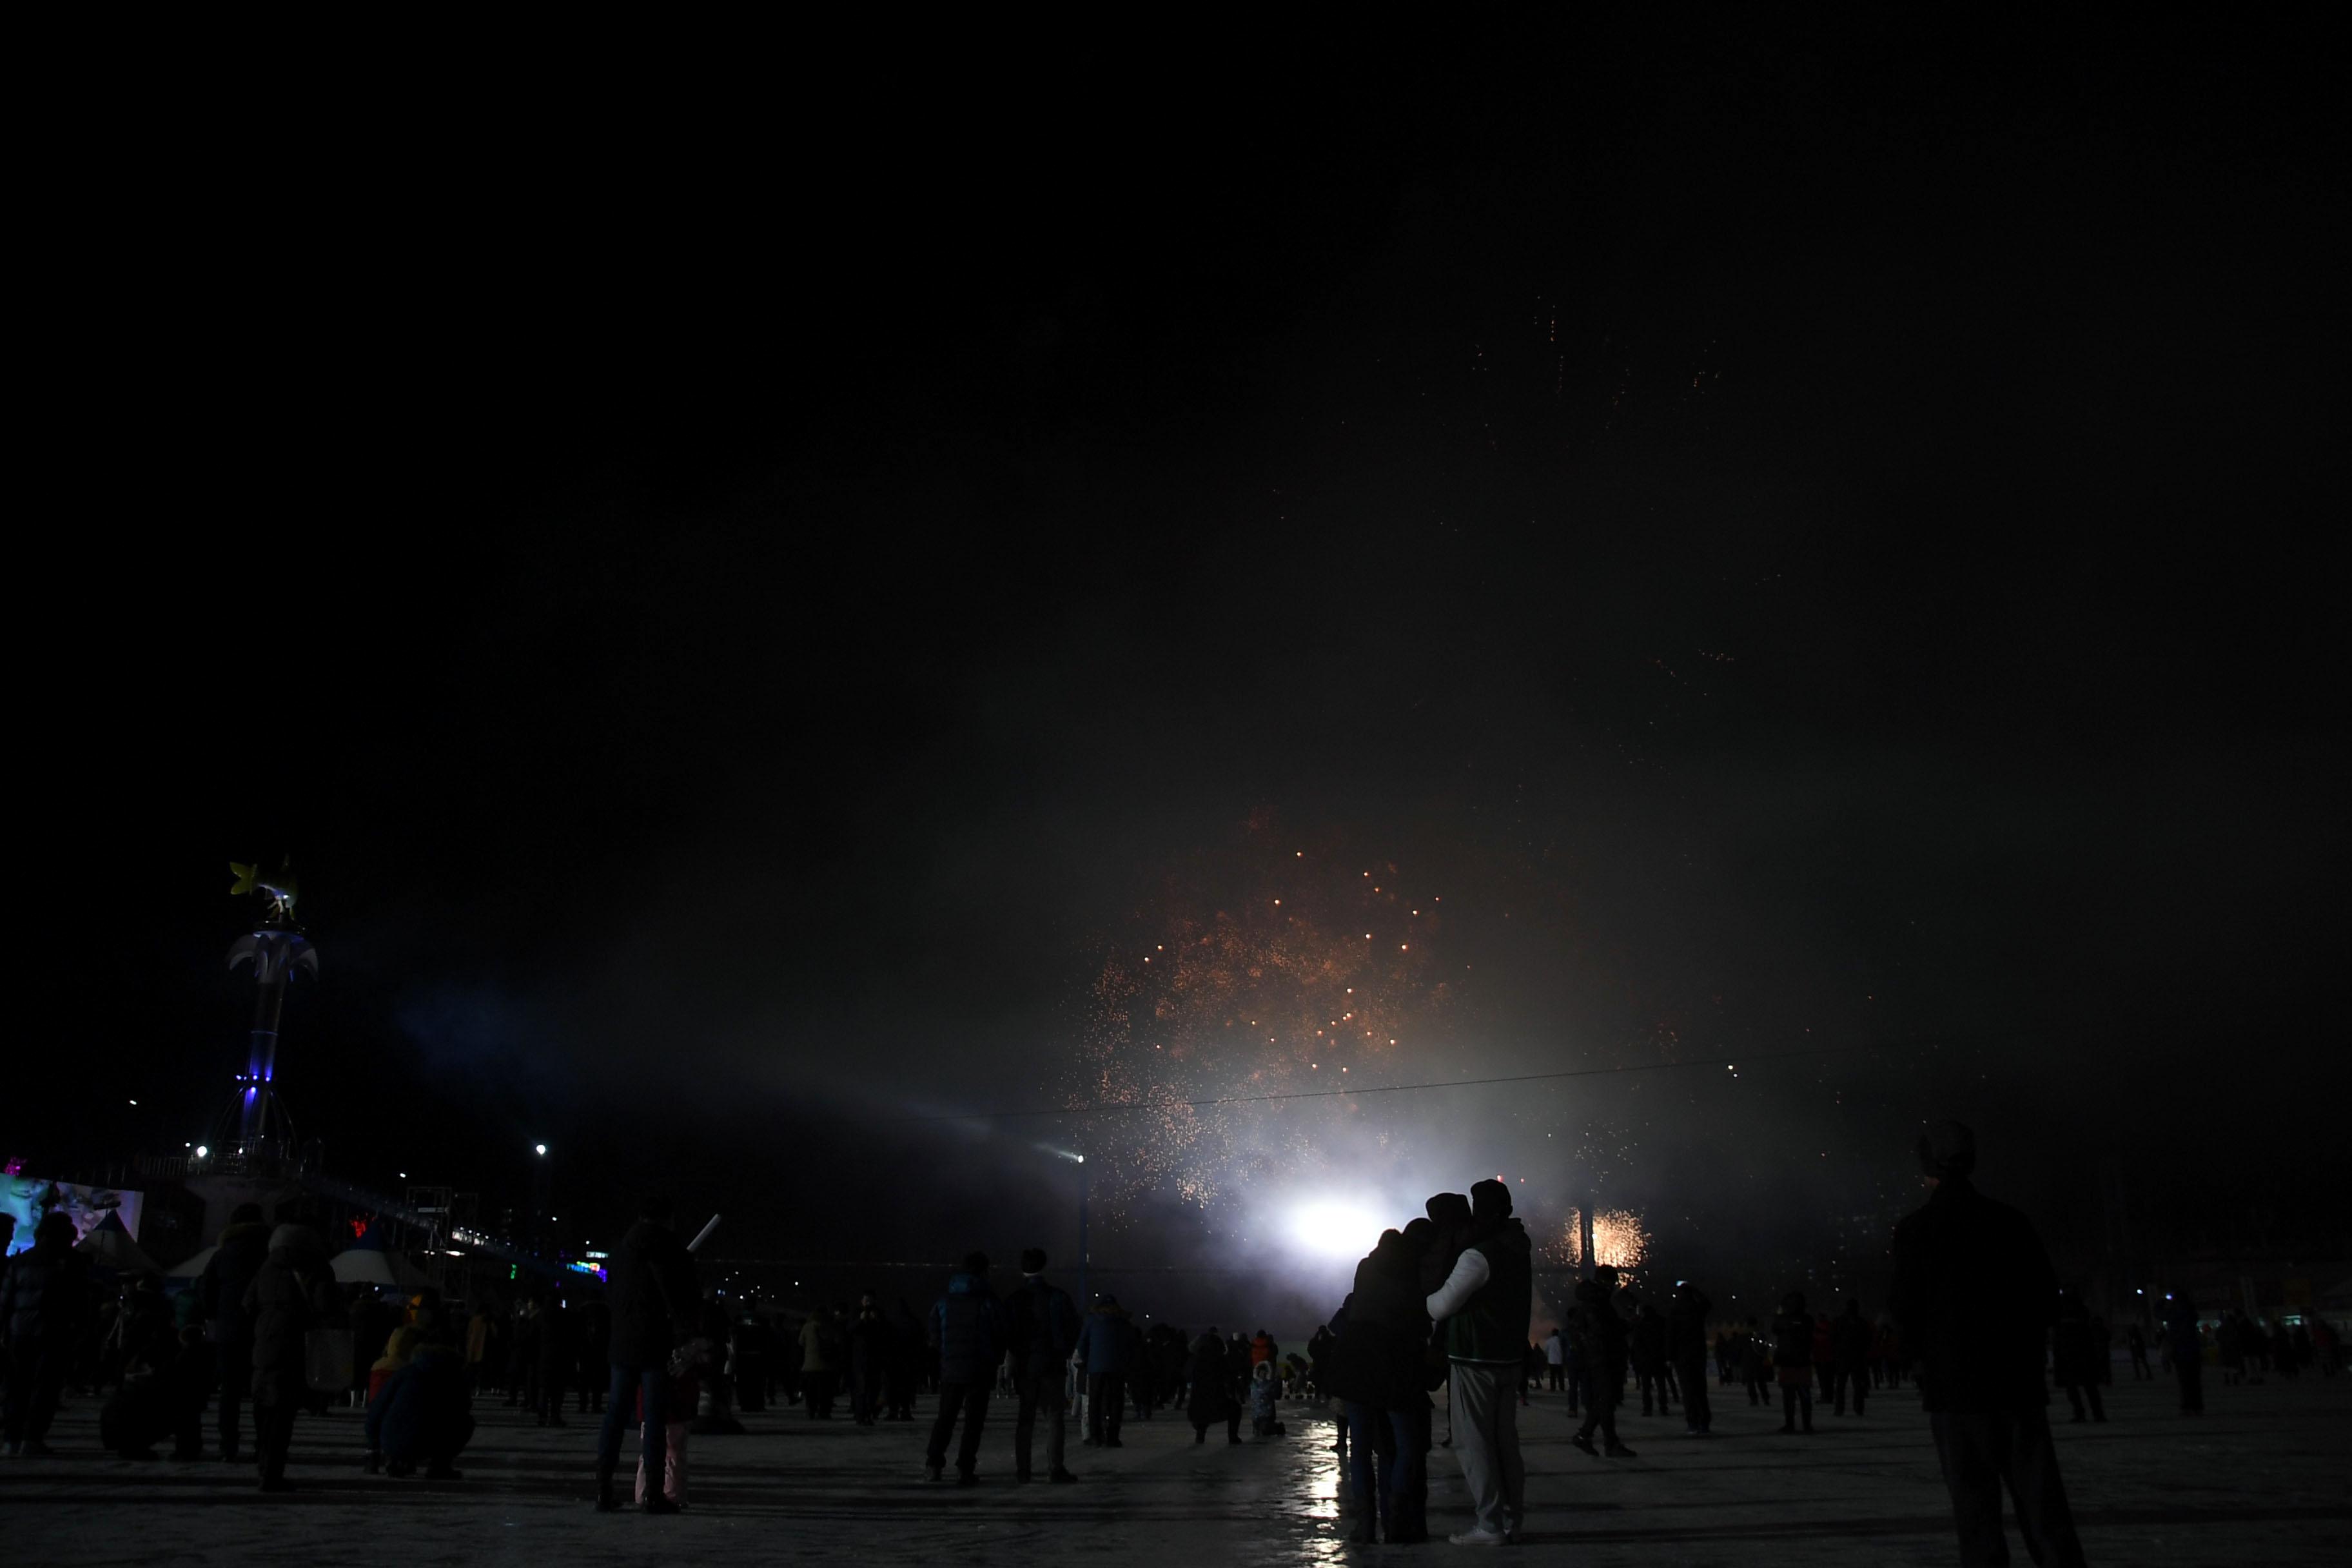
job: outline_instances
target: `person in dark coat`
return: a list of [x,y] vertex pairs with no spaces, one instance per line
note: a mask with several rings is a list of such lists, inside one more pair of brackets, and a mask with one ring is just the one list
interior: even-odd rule
[[579,1314],[581,1323],[575,1359],[577,1395],[576,1413],[602,1415],[609,1374],[610,1330],[608,1310],[602,1300],[586,1301]]
[[1134,1355],[1129,1316],[1112,1295],[1105,1294],[1079,1331],[1076,1350],[1081,1359],[1088,1394],[1086,1446],[1121,1447],[1120,1427],[1128,1378]]
[[975,1483],[977,1454],[1002,1347],[999,1305],[985,1281],[991,1261],[977,1250],[965,1258],[963,1268],[950,1277],[947,1292],[933,1307],[931,1336],[940,1353],[940,1405],[927,1447],[927,1474],[934,1483],[943,1479],[947,1444],[961,1414],[964,1425],[957,1459],[957,1486],[968,1487]]
[[[667,1435],[664,1407],[671,1353],[692,1336],[700,1312],[692,1257],[673,1232],[674,1210],[667,1198],[654,1194],[641,1203],[638,1219],[612,1255],[607,1298],[610,1315],[609,1370],[605,1415],[600,1430],[596,1473],[596,1509],[613,1512],[621,1506],[614,1486],[624,1426],[641,1409],[640,1454],[647,1471],[658,1477],[666,1473]],[[677,1510],[658,1488],[652,1488],[641,1506],[646,1513],[669,1514]]]
[[2084,1406],[2086,1394],[2091,1420],[2104,1424],[2105,1418],[2099,1382],[2100,1371],[2091,1318],[2078,1292],[2070,1287],[2061,1291],[2053,1331],[2052,1366],[2053,1380],[2066,1392],[2073,1409],[2072,1421],[2078,1424],[2085,1420]]
[[1426,1540],[1426,1449],[1419,1414],[1428,1404],[1423,1383],[1424,1352],[1432,1328],[1424,1294],[1419,1289],[1421,1258],[1400,1232],[1390,1231],[1357,1267],[1354,1289],[1337,1318],[1337,1331],[1326,1350],[1324,1375],[1333,1394],[1345,1402],[1350,1452],[1349,1477],[1358,1511],[1352,1542],[1370,1544],[1381,1537],[1399,1544]]
[[295,1416],[308,1401],[307,1338],[312,1329],[333,1326],[341,1320],[341,1308],[322,1239],[309,1225],[281,1224],[271,1233],[268,1256],[245,1293],[244,1309],[252,1325],[252,1381],[260,1489],[274,1493],[293,1489],[285,1476]]
[[1670,1365],[1665,1351],[1666,1326],[1664,1318],[1652,1302],[1641,1303],[1628,1334],[1636,1378],[1642,1394],[1643,1416],[1652,1415],[1654,1388],[1656,1400],[1655,1414],[1662,1416],[1671,1415],[1670,1396],[1673,1392]]
[[1081,1330],[1076,1309],[1070,1297],[1044,1278],[1048,1255],[1034,1247],[1022,1254],[1023,1283],[1003,1302],[1003,1331],[1018,1396],[1014,1445],[1016,1478],[1024,1482],[1033,1479],[1034,1431],[1041,1412],[1047,1424],[1046,1446],[1049,1481],[1066,1484],[1077,1479],[1066,1464],[1066,1373]]
[[240,1456],[240,1411],[251,1390],[253,1328],[243,1309],[246,1293],[267,1258],[270,1234],[259,1205],[247,1203],[234,1208],[229,1224],[222,1232],[196,1287],[207,1334],[214,1342],[220,1402],[217,1426],[222,1460],[232,1463]]
[[862,1296],[856,1318],[849,1330],[853,1417],[856,1425],[872,1426],[878,1422],[887,1372],[893,1352],[893,1334],[877,1298],[869,1292]]
[[1782,1434],[1798,1434],[1801,1410],[1802,1435],[1812,1435],[1812,1390],[1815,1326],[1801,1292],[1790,1292],[1783,1300],[1780,1310],[1772,1321],[1773,1361],[1784,1415]]
[[1922,1405],[1927,1411],[1952,1505],[1964,1564],[2006,1563],[2000,1497],[2005,1485],[2014,1505],[2019,1527],[2036,1564],[2077,1568],[2084,1562],[2063,1491],[2047,1420],[2042,1352],[2058,1301],[2057,1283],[2043,1246],[2025,1215],[1979,1193],[1972,1181],[1977,1148],[1972,1131],[1954,1121],[1930,1127],[1916,1146],[1931,1197],[1895,1228],[1892,1307],[1907,1352],[1916,1363]]
[[428,1479],[460,1479],[453,1463],[472,1436],[475,1424],[468,1408],[469,1394],[462,1354],[456,1347],[430,1341],[420,1343],[405,1364],[394,1372],[370,1403],[364,1422],[372,1471],[380,1457],[386,1473],[395,1478],[414,1475],[421,1464]]
[[2179,1411],[2183,1414],[2203,1414],[2201,1382],[2203,1342],[2195,1306],[2186,1297],[2172,1297],[2163,1324],[2165,1347],[2179,1389]]
[[562,1296],[551,1293],[542,1300],[538,1316],[539,1330],[537,1383],[539,1402],[534,1423],[543,1427],[566,1426],[564,1409],[567,1385],[578,1359],[577,1315],[570,1310]]
[[41,1456],[51,1452],[45,1441],[73,1358],[93,1310],[86,1262],[74,1249],[78,1236],[71,1218],[54,1211],[37,1222],[33,1247],[11,1259],[0,1282],[0,1333],[6,1334],[8,1352],[5,1431],[8,1453]]
[[[177,1374],[181,1345],[154,1275],[142,1275],[124,1296],[116,1332],[117,1384],[100,1409],[100,1441],[105,1449],[128,1461],[156,1459],[153,1445],[180,1427]],[[176,1458],[194,1458],[192,1433],[181,1433]]]
[[1702,1436],[1711,1435],[1711,1408],[1706,1374],[1709,1346],[1705,1327],[1711,1303],[1692,1281],[1681,1280],[1675,1283],[1665,1316],[1664,1355],[1676,1371],[1685,1415],[1685,1435]]
[[1226,1425],[1230,1444],[1240,1444],[1239,1423],[1242,1411],[1230,1379],[1228,1348],[1213,1325],[1193,1344],[1187,1371],[1186,1414],[1196,1432],[1196,1445],[1204,1443],[1208,1429],[1221,1421]]
[[[1612,1265],[1598,1266],[1591,1279],[1577,1284],[1568,1322],[1579,1364],[1584,1418],[1570,1442],[1594,1457],[1633,1458],[1635,1452],[1618,1439],[1613,1415],[1622,1396],[1629,1355],[1627,1330],[1614,1305],[1618,1274]],[[1597,1429],[1604,1444],[1597,1449],[1592,1439]]]
[[1843,1416],[1850,1392],[1854,1416],[1861,1417],[1871,1383],[1868,1367],[1870,1352],[1874,1338],[1874,1326],[1863,1316],[1858,1299],[1849,1298],[1844,1312],[1831,1324],[1831,1336],[1834,1372],[1834,1413]]

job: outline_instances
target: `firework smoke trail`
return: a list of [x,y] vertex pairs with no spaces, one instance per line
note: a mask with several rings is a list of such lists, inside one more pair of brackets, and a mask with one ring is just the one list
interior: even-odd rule
[[1328,1166],[1334,1122],[1362,1122],[1362,1110],[1353,1100],[1315,1100],[1310,1107],[1189,1105],[1185,1101],[1348,1088],[1349,1079],[1382,1083],[1405,1052],[1424,1059],[1438,1046],[1454,994],[1437,959],[1444,927],[1442,889],[1422,887],[1393,864],[1271,843],[1270,824],[1256,818],[1240,855],[1171,875],[1105,951],[1065,1099],[1073,1107],[1113,1103],[1150,1109],[1077,1120],[1075,1131],[1104,1169],[1097,1192],[1113,1210],[1156,1191],[1205,1210],[1264,1178]]

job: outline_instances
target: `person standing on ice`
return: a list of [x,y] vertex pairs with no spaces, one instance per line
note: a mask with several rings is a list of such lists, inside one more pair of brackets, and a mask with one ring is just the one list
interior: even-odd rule
[[1517,1429],[1513,1384],[1524,1353],[1532,1311],[1531,1246],[1523,1225],[1512,1217],[1512,1195],[1501,1181],[1486,1180],[1472,1187],[1469,1239],[1442,1286],[1423,1303],[1432,1319],[1444,1324],[1444,1342],[1450,1367],[1452,1426],[1474,1510],[1474,1528],[1449,1537],[1454,1544],[1488,1546],[1516,1542],[1523,1522],[1525,1474]]

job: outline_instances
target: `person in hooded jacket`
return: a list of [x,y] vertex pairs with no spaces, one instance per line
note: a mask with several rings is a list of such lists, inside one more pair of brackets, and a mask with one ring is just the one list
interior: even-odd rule
[[1041,1414],[1045,1418],[1048,1480],[1066,1485],[1077,1479],[1066,1465],[1066,1427],[1065,1370],[1079,1338],[1080,1325],[1072,1298],[1043,1277],[1048,1259],[1044,1249],[1030,1247],[1021,1257],[1024,1282],[1003,1302],[1003,1334],[1019,1398],[1013,1440],[1017,1480],[1032,1480],[1035,1426]]
[[309,1331],[340,1322],[341,1308],[321,1237],[306,1223],[281,1224],[271,1233],[268,1256],[247,1290],[243,1307],[252,1325],[252,1382],[260,1489],[266,1492],[289,1491],[293,1484],[285,1478],[295,1416],[309,1399],[306,1352]]
[[1213,1325],[1192,1345],[1187,1373],[1186,1414],[1196,1432],[1195,1445],[1203,1444],[1208,1429],[1221,1421],[1226,1424],[1230,1444],[1238,1444],[1241,1406],[1232,1389],[1227,1346]]
[[1455,1544],[1488,1545],[1516,1540],[1524,1520],[1524,1468],[1517,1432],[1517,1407],[1511,1390],[1532,1318],[1532,1249],[1523,1224],[1512,1217],[1512,1194],[1501,1181],[1486,1180],[1475,1184],[1470,1194],[1472,1223],[1466,1245],[1441,1289],[1423,1300],[1432,1321],[1443,1323],[1451,1373],[1449,1404],[1464,1475],[1473,1500],[1474,1527],[1449,1538]]
[[1667,1361],[1676,1369],[1684,1405],[1686,1436],[1711,1436],[1711,1407],[1706,1373],[1709,1346],[1705,1326],[1711,1303],[1693,1282],[1680,1279],[1674,1288],[1665,1316],[1664,1351]]
[[246,1293],[268,1256],[270,1234],[258,1204],[247,1203],[236,1206],[197,1283],[196,1291],[208,1336],[214,1341],[220,1404],[217,1419],[220,1456],[225,1462],[236,1462],[241,1447],[240,1413],[251,1387],[253,1328],[243,1309]]
[[[1576,1285],[1569,1321],[1582,1379],[1583,1421],[1570,1441],[1576,1447],[1593,1457],[1634,1458],[1635,1452],[1619,1439],[1613,1415],[1622,1397],[1629,1355],[1627,1326],[1615,1310],[1618,1272],[1612,1265],[1597,1266],[1591,1278]],[[1592,1439],[1597,1429],[1603,1440],[1598,1450]]]
[[1891,1304],[1907,1352],[1916,1363],[1922,1406],[1927,1412],[1949,1494],[1964,1563],[1999,1563],[2008,1560],[2001,1522],[2001,1496],[2005,1486],[2035,1563],[2076,1568],[2084,1561],[2064,1494],[2047,1420],[2042,1353],[2059,1295],[2049,1258],[2031,1223],[2017,1210],[1982,1195],[1974,1185],[1975,1134],[1958,1122],[1930,1126],[1916,1145],[1931,1197],[1895,1227]]
[[86,1261],[74,1250],[78,1234],[70,1216],[53,1210],[36,1225],[33,1247],[11,1258],[0,1281],[0,1333],[6,1334],[8,1352],[5,1425],[5,1445],[10,1455],[45,1456],[51,1451],[45,1441],[74,1354],[93,1310]]
[[962,1269],[950,1276],[946,1294],[933,1307],[931,1337],[940,1354],[940,1405],[927,1447],[927,1477],[935,1483],[943,1478],[947,1444],[961,1413],[964,1425],[957,1459],[957,1486],[965,1488],[975,1484],[977,1456],[995,1372],[1003,1349],[999,1305],[985,1281],[991,1260],[977,1250],[965,1258]]
[[1368,1544],[1383,1536],[1393,1544],[1426,1540],[1425,1412],[1429,1404],[1423,1384],[1423,1352],[1431,1330],[1425,1295],[1419,1289],[1419,1252],[1399,1232],[1386,1232],[1356,1270],[1354,1289],[1335,1319],[1335,1334],[1326,1352],[1325,1375],[1332,1394],[1343,1400],[1349,1437],[1350,1489],[1359,1512],[1351,1541]]
[[[667,1198],[656,1194],[641,1202],[638,1217],[608,1259],[609,1364],[606,1404],[597,1449],[595,1508],[601,1512],[617,1511],[621,1505],[614,1485],[624,1429],[635,1415],[640,1428],[640,1457],[656,1475],[663,1474],[667,1443],[665,1410],[672,1353],[692,1338],[698,1323],[700,1304],[692,1256],[672,1230],[675,1210]],[[648,1491],[641,1506],[648,1514],[672,1514],[677,1510],[658,1488]]]

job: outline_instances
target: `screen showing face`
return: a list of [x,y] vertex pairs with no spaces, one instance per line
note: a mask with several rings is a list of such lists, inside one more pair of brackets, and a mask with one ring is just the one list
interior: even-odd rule
[[6,1246],[11,1255],[32,1247],[37,1225],[45,1212],[63,1212],[75,1223],[78,1243],[111,1214],[119,1214],[125,1229],[136,1239],[142,1200],[141,1193],[55,1182],[33,1176],[11,1174],[0,1178],[0,1212],[14,1217],[16,1226]]

